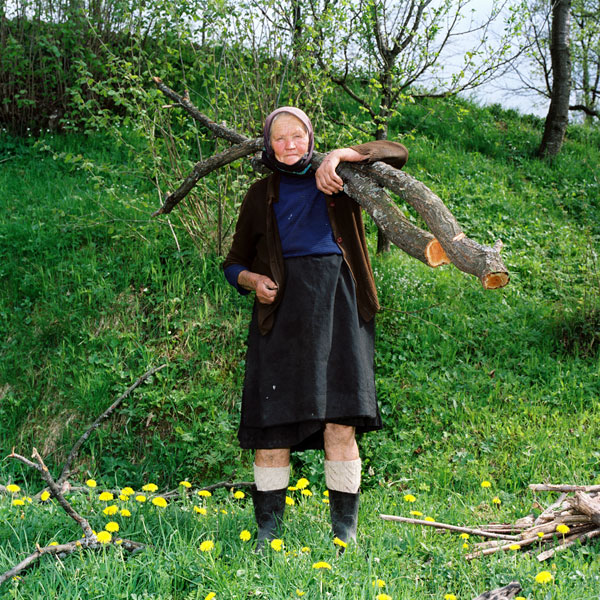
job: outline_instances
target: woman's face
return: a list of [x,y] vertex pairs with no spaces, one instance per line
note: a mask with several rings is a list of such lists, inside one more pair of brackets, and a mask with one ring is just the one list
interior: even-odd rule
[[287,165],[292,165],[299,161],[308,151],[309,141],[309,136],[301,121],[291,115],[283,114],[275,120],[271,127],[270,136],[270,142],[276,158],[278,161]]

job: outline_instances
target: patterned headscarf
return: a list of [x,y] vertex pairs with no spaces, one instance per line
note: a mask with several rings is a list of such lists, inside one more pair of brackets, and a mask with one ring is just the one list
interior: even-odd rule
[[[264,148],[262,154],[262,162],[268,167],[273,170],[277,170],[288,173],[303,174],[307,172],[311,165],[312,156],[314,147],[314,141],[313,130],[311,122],[307,115],[300,108],[285,106],[277,109],[268,115],[266,119],[263,131],[264,139]],[[308,132],[309,140],[308,149],[305,155],[296,163],[292,165],[288,165],[281,162],[276,159],[274,150],[272,149],[270,141],[270,131],[274,118],[281,113],[287,113],[295,117],[302,122]]]

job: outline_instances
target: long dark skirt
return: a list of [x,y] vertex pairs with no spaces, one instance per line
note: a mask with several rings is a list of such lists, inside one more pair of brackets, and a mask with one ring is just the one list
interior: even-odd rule
[[240,427],[238,437],[242,448],[262,449],[287,448],[302,450],[309,448],[323,448],[323,430],[326,422],[355,426],[358,433],[382,428],[376,398],[373,364],[374,342],[374,323],[364,321],[358,313],[353,279],[341,255],[299,257],[286,259],[286,284],[284,296],[277,312],[273,328],[267,335],[261,335],[258,329],[255,310],[250,325]]

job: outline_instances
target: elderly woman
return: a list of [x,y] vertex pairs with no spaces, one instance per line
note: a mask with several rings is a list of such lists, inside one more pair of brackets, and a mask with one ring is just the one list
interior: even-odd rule
[[379,307],[359,205],[342,192],[343,182],[335,170],[340,162],[372,162],[380,159],[400,169],[409,155],[403,145],[383,140],[331,151],[316,172],[310,167],[314,145],[312,124],[306,114],[296,107],[281,107],[270,114],[265,121],[263,163],[274,172],[251,186],[242,204],[230,252],[224,261],[225,276],[243,294],[255,291],[255,303],[249,331],[239,439],[242,448],[255,449],[253,499],[260,547],[275,536],[276,526],[282,521],[290,472],[290,451],[324,447],[326,484],[328,488],[333,535],[345,542],[356,537],[361,465],[355,434],[382,428],[376,399],[373,365],[374,339],[374,316]]

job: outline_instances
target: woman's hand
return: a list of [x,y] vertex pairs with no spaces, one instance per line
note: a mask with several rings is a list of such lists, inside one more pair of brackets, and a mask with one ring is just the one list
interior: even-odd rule
[[245,289],[255,291],[257,300],[261,303],[266,304],[270,304],[274,302],[278,291],[278,285],[266,276],[246,270],[239,273],[238,278],[238,284]]
[[340,162],[359,162],[365,159],[363,155],[350,148],[343,148],[334,150],[327,155],[315,173],[317,188],[326,194],[330,195],[340,192],[343,188],[344,183],[340,176],[336,173],[336,169]]

